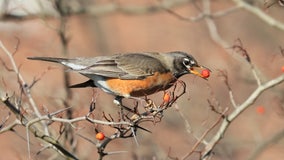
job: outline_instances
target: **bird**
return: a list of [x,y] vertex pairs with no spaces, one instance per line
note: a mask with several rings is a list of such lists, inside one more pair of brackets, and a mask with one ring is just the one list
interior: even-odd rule
[[145,52],[123,53],[115,54],[115,55],[91,57],[82,57],[67,59],[69,58],[41,57],[27,57],[27,59],[53,62],[61,64],[69,68],[69,70],[77,72],[89,78],[87,81],[70,86],[70,88],[93,87],[102,89],[105,92],[113,95],[117,98],[124,98],[148,96],[157,92],[167,90],[182,76],[186,74],[193,74],[205,79],[200,72],[204,67],[199,65],[194,57],[191,55],[181,51],[173,51],[164,53],[156,52]]

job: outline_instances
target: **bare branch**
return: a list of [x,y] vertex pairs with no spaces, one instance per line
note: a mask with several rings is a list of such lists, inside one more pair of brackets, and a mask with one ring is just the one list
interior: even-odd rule
[[7,126],[3,128],[0,129],[0,134],[5,132],[13,130],[14,127],[18,125],[21,125],[21,122],[17,119],[12,123],[11,123]]
[[10,72],[13,72],[14,70],[8,67],[8,66],[1,57],[0,60],[0,61],[6,70]]
[[109,122],[93,119],[92,119],[87,116],[78,117],[71,119],[60,118],[52,116],[50,114],[48,115],[44,115],[40,117],[31,120],[27,123],[27,127],[28,126],[34,125],[33,124],[38,122],[48,120],[46,121],[51,121],[58,122],[67,123],[76,128],[76,127],[72,125],[74,123],[87,120],[92,123],[96,124],[109,125],[125,125],[132,126],[132,123],[124,121],[116,122]]
[[[91,5],[82,7],[73,7],[69,5],[67,8],[68,8],[68,15],[77,15],[84,14],[95,17],[105,16],[119,12],[120,13],[130,15],[134,15],[149,14],[164,11],[165,8],[173,8],[184,5],[187,3],[194,1],[192,0],[174,0],[176,1],[168,0],[162,0],[161,2],[153,5],[144,6],[134,5],[121,5],[117,3],[111,3],[99,5]],[[1,19],[6,20],[16,20],[20,21],[28,19],[41,18],[39,17],[49,18],[53,18],[57,16],[52,12],[42,12],[44,13],[27,14],[29,15],[20,16],[14,15],[7,13],[0,15]]]
[[[69,152],[62,146],[58,143],[59,142],[52,137],[51,137],[43,133],[39,128],[40,127],[36,127],[30,126],[32,127],[27,127],[29,123],[29,119],[22,114],[15,106],[13,103],[11,103],[8,97],[1,97],[1,101],[18,117],[19,117],[20,120],[16,120],[13,124],[11,124],[7,127],[5,129],[6,130],[10,129],[16,125],[20,124],[24,126],[26,126],[27,132],[28,149],[30,152],[29,141],[29,131],[36,137],[54,146],[56,150],[57,150],[65,156],[75,159],[77,159],[74,155]],[[4,129],[2,130],[4,131]],[[30,153],[29,154],[30,156]]]
[[18,77],[20,81],[22,87],[25,92],[25,94],[26,94],[33,109],[37,116],[40,117],[41,115],[30,93],[30,91],[29,87],[25,87],[28,86],[24,79],[20,73],[16,64],[12,55],[7,49],[1,41],[0,42],[0,47],[8,57],[12,65],[13,69]]
[[0,124],[0,131],[2,129],[10,117],[11,113],[9,111],[9,113],[6,117],[1,120],[2,122]]
[[242,7],[236,6],[229,8],[224,10],[213,13],[212,13],[209,15],[202,12],[197,15],[198,16],[190,17],[185,17],[179,14],[172,10],[172,8],[166,8],[163,10],[167,11],[167,12],[181,20],[185,21],[196,22],[202,20],[206,17],[214,18],[218,18],[223,16],[227,16],[227,15],[236,11]]
[[232,46],[231,48],[238,54],[245,58],[248,63],[249,64],[251,68],[250,68],[256,81],[258,86],[262,85],[260,84],[262,83],[260,78],[257,73],[255,67],[251,61],[251,59],[247,50],[244,48],[242,43],[240,39],[237,39],[237,43]]
[[180,111],[180,109],[178,105],[175,105],[176,112],[177,110],[178,112],[179,113],[181,117],[184,121],[185,128],[188,134],[191,134],[192,132],[192,128],[189,122],[186,118],[182,111]]
[[238,108],[235,109],[232,113],[228,115],[226,119],[223,120],[221,125],[218,131],[215,135],[209,142],[202,154],[202,159],[207,159],[209,155],[212,151],[215,145],[222,139],[223,135],[226,131],[232,121],[236,118],[244,111],[255,102],[255,101],[261,94],[262,93],[268,89],[273,87],[279,84],[284,82],[284,74],[263,84],[257,87],[253,93],[249,96],[247,100],[246,100],[241,104],[240,104]]
[[209,133],[211,131],[225,118],[227,117],[225,115],[229,109],[229,107],[228,107],[221,113],[220,114],[220,115],[218,119],[206,130],[194,145],[189,153],[185,155],[182,159],[187,159],[193,152],[194,154],[194,152],[198,146],[202,143],[207,146],[209,145],[208,142],[207,142],[204,140],[205,138]]
[[220,70],[219,71],[219,76],[223,77],[224,81],[225,84],[228,90],[229,94],[230,100],[234,108],[237,108],[238,106],[235,100],[233,92],[229,84],[228,77],[228,75],[226,71]]
[[266,23],[273,27],[274,27],[283,31],[284,31],[284,24],[268,15],[260,9],[256,7],[251,5],[247,2],[243,0],[231,0],[234,2],[240,7],[244,8],[245,9],[251,13],[255,15]]

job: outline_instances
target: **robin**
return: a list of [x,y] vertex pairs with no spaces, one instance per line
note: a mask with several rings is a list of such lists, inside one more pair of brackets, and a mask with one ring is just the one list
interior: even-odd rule
[[71,88],[88,87],[96,87],[117,97],[126,97],[124,98],[146,96],[170,88],[177,80],[177,79],[186,74],[193,74],[198,76],[204,78],[200,72],[201,67],[192,56],[184,52],[174,51],[175,52],[161,53],[134,53],[118,54],[110,56],[101,56],[90,58],[76,58],[72,59],[47,57],[28,57],[28,59],[35,60],[39,60],[59,63],[91,79],[88,80],[88,81],[70,86]]

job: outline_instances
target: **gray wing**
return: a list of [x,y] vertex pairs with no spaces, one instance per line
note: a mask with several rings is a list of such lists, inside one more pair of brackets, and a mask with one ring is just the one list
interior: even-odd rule
[[76,70],[82,74],[93,74],[100,75],[106,77],[118,78],[123,79],[142,79],[146,77],[147,76],[152,75],[156,72],[158,71],[163,73],[169,71],[158,58],[159,54],[145,54],[147,53],[141,54],[133,53],[131,54],[124,54],[98,59],[91,65],[90,65],[83,69],[78,70]]
[[27,59],[38,60],[49,61],[51,62],[60,63],[68,67],[72,70],[76,71],[88,77],[94,75],[98,75],[106,77],[125,79],[142,79],[148,76],[153,74],[158,71],[162,73],[168,72],[170,70],[160,61],[162,58],[159,53],[129,53],[127,54],[119,54],[111,56],[103,56],[91,58],[81,58],[67,59],[63,58],[41,57],[30,57]]

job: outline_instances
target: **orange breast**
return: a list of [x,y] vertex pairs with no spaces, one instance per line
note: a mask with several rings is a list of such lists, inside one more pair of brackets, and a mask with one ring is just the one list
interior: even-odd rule
[[176,81],[176,78],[170,73],[166,73],[162,74],[158,73],[155,73],[155,74],[144,79],[140,80],[130,80],[112,79],[108,79],[107,82],[106,82],[110,90],[111,90],[118,95],[126,97],[132,96],[136,97],[148,95],[155,93],[155,92],[167,89],[172,85],[172,83]]

